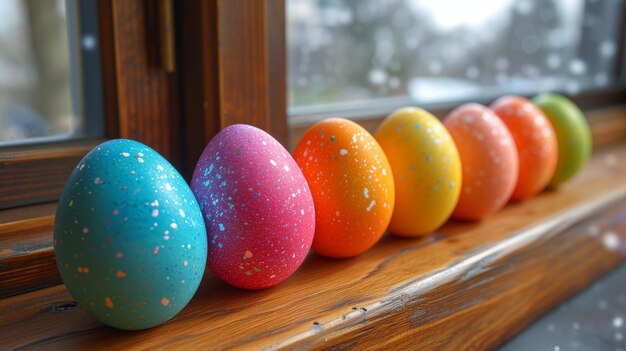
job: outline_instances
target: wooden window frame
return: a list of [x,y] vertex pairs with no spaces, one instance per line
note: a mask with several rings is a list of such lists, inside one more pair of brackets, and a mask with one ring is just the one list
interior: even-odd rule
[[[38,267],[48,267],[53,255],[51,244],[53,218],[56,201],[71,170],[91,147],[109,138],[128,138],[143,142],[162,154],[188,179],[199,156],[208,141],[223,127],[238,123],[252,124],[267,131],[290,149],[309,125],[289,125],[287,119],[287,84],[285,22],[285,0],[188,0],[175,2],[177,68],[174,72],[164,69],[159,58],[158,18],[159,2],[169,0],[97,0],[103,77],[106,124],[105,138],[101,138],[5,149],[0,154],[0,210],[0,240],[10,236],[9,246],[19,241],[19,232],[39,233],[38,242],[25,251],[20,260],[29,267],[28,274],[20,276],[20,281],[0,292],[1,297],[55,284],[60,281],[56,270],[34,269]],[[597,145],[626,138],[626,121],[623,117],[624,108],[595,111],[591,123]],[[588,93],[575,98],[585,109],[626,103],[624,88],[611,91]],[[389,110],[359,122],[372,131]],[[0,256],[0,264],[10,263],[14,256]],[[14,272],[4,269],[0,274],[2,281]],[[450,109],[442,108],[433,112],[441,116]],[[619,59],[623,61],[624,44],[618,50]],[[36,259],[27,259],[36,254]]]

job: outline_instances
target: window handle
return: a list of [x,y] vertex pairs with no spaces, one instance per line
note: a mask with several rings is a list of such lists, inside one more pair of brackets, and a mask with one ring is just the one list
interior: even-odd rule
[[158,4],[157,12],[159,24],[159,44],[161,64],[166,72],[170,73],[176,70],[175,34],[174,17],[174,7],[173,0],[157,0]]

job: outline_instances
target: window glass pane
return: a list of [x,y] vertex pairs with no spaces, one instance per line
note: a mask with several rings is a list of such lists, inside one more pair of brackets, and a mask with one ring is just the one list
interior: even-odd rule
[[0,5],[0,70],[0,146],[102,135],[102,102],[100,68],[97,34],[96,0],[81,1],[69,0],[1,0]]
[[589,89],[604,88],[617,84],[616,67],[622,0],[436,0],[287,0],[289,71],[289,102],[292,113],[318,107],[347,103],[392,101],[396,104],[451,104],[457,101],[487,99],[507,93],[531,94],[540,91],[560,91],[576,94]]

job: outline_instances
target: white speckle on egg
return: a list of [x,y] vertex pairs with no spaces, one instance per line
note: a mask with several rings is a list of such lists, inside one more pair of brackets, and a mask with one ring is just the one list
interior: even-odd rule
[[300,213],[301,211],[301,215],[304,215],[305,213],[304,209],[301,209]]
[[288,165],[284,165],[284,170],[288,172],[289,170],[289,169]]
[[369,191],[367,187],[364,187],[363,194],[365,198],[369,198]]
[[170,226],[170,228],[174,229],[178,229],[178,227],[176,223],[171,223]]
[[275,161],[272,159],[271,158],[269,162],[273,165],[272,166],[276,167],[277,165],[276,161]]
[[179,209],[179,213],[181,217],[185,218],[185,214],[183,210],[181,209]]
[[165,169],[160,165],[157,165],[157,170],[162,171]]
[[144,162],[143,158],[139,157],[138,156],[137,161],[140,163],[144,163]]
[[98,177],[96,177],[94,181],[94,184],[101,184],[102,182],[102,180]]
[[366,209],[366,212],[370,212],[373,207],[376,203],[376,201],[374,200],[372,200]]
[[172,189],[171,185],[168,183],[166,183],[165,186],[166,190],[171,191]]
[[612,323],[614,328],[621,328],[623,325],[623,321],[622,317],[618,316],[614,318]]
[[151,214],[153,218],[154,217],[156,217],[160,214],[159,213],[158,209],[153,209]]
[[348,154],[348,151],[346,149],[342,149],[339,151],[340,155],[344,156]]
[[125,157],[129,157],[130,155],[130,153],[126,152],[122,152],[121,155]]
[[154,207],[157,206],[159,206],[158,200],[154,200],[150,205]]
[[68,207],[72,207],[73,203],[73,201],[72,199],[69,203]]

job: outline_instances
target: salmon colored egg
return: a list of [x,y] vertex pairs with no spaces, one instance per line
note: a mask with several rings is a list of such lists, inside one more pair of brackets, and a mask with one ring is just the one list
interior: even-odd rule
[[518,180],[511,198],[515,200],[522,200],[537,194],[546,187],[554,174],[558,157],[558,147],[555,133],[548,119],[538,107],[525,98],[517,96],[505,96],[495,101],[491,106],[492,110],[497,114],[506,125],[514,139],[519,158],[519,167]]
[[336,258],[351,257],[362,253],[372,247],[383,235],[389,223],[393,211],[395,194],[392,172],[386,156],[377,142],[364,128],[349,120],[337,118],[330,118],[317,123],[309,129],[298,144],[293,157],[301,169],[307,181],[313,197],[316,217],[316,226],[312,249],[320,255]]
[[453,214],[454,218],[469,220],[478,220],[496,212],[507,203],[515,187],[517,180],[519,164],[517,152],[513,138],[504,123],[491,109],[479,104],[472,103],[462,105],[451,112],[446,118],[444,123],[455,142],[460,155],[463,172],[463,182],[459,201]]
[[570,100],[562,95],[550,93],[537,95],[532,100],[544,113],[550,122],[556,135],[558,146],[558,159],[556,169],[549,185],[555,187],[567,181],[576,175],[584,166],[588,161],[592,152],[592,138],[590,128],[582,111]]
[[440,121],[430,113],[420,108],[406,107],[395,111],[383,121],[375,136],[388,157],[393,173],[395,185],[397,190],[395,206],[389,229],[395,235],[409,237],[421,235],[431,232],[439,227],[449,218],[458,201],[461,184],[461,163],[457,149],[449,133]]

